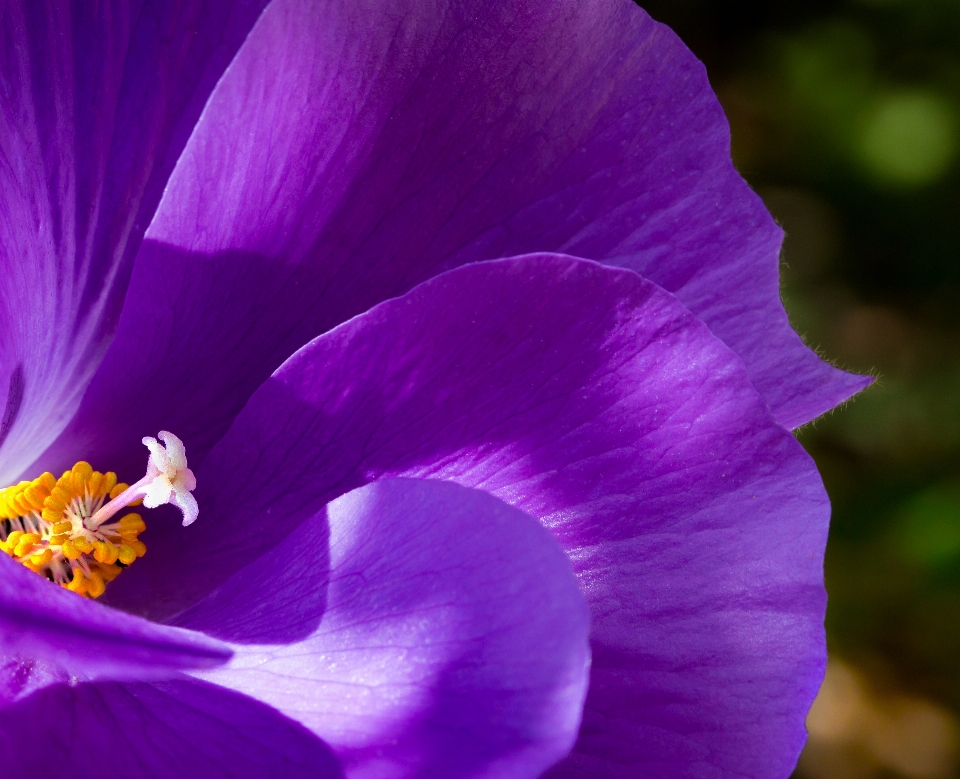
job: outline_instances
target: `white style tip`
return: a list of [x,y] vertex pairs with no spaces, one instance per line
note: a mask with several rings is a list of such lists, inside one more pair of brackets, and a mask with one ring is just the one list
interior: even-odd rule
[[138,483],[143,495],[143,505],[147,508],[155,508],[163,504],[172,503],[180,509],[183,515],[183,526],[188,526],[196,520],[198,515],[198,504],[192,492],[196,487],[196,479],[192,471],[188,468],[184,445],[178,437],[167,431],[160,431],[159,438],[162,444],[152,437],[143,437],[142,442],[150,451],[146,476]]

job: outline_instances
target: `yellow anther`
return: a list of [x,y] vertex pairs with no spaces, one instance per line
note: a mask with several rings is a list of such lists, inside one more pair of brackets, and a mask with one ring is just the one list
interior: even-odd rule
[[73,574],[72,580],[64,586],[68,589],[81,595],[86,594],[86,587],[84,578],[79,568],[75,568]]
[[114,565],[101,564],[99,567],[101,574],[105,582],[110,582],[118,576],[123,569],[119,566],[114,564]]
[[86,481],[82,474],[75,472],[70,473],[68,484],[74,498],[82,496],[85,493]]
[[45,501],[45,505],[55,505],[64,506],[69,505],[74,496],[73,492],[65,480],[60,480],[51,492],[50,496]]
[[81,478],[83,482],[89,480],[93,473],[93,469],[91,465],[83,460],[75,464],[71,470],[75,474]]
[[40,553],[31,555],[30,559],[30,563],[38,568],[48,563],[53,559],[54,553],[52,549],[46,548]]
[[109,541],[94,543],[94,557],[99,563],[112,564],[116,562],[119,556],[119,551],[117,547]]
[[45,499],[48,493],[40,485],[32,485],[25,490],[24,495],[31,508],[35,510],[42,508]]
[[97,472],[89,462],[81,461],[57,477],[47,471],[35,479],[0,489],[0,550],[15,558],[19,563],[78,594],[94,598],[102,595],[107,584],[146,552],[146,545],[137,538],[147,527],[140,514],[117,515],[125,509],[146,502],[148,509],[171,502],[182,511],[184,526],[197,518],[198,507],[192,493],[197,481],[188,466],[183,442],[169,432],[161,431],[158,439],[144,438],[149,454],[146,475],[131,486],[118,482],[116,472]]
[[55,498],[59,501],[65,504],[69,504],[73,497],[72,480],[72,472],[68,471],[63,474],[57,481],[56,485],[51,492],[51,496]]
[[59,508],[55,508],[46,504],[41,513],[41,517],[45,522],[52,523],[57,522],[63,515],[66,510],[65,506]]
[[41,536],[36,533],[24,533],[19,539],[14,552],[15,556],[22,557],[29,553],[40,540]]
[[104,580],[98,570],[91,569],[88,579],[87,586],[87,594],[93,598],[98,598],[105,590],[105,585]]
[[138,556],[135,549],[128,544],[125,543],[120,545],[119,550],[119,561],[125,565],[130,565]]
[[120,530],[122,534],[143,532],[147,527],[140,514],[131,513],[121,518],[118,523]]

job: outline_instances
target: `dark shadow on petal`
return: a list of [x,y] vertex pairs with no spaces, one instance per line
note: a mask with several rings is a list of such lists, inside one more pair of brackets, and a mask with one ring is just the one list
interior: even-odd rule
[[23,365],[21,360],[10,374],[8,389],[2,419],[0,423],[0,447],[7,437],[19,413],[23,400],[25,383]]
[[64,775],[77,779],[100,779],[113,771],[129,779],[182,779],[186,777],[264,779],[343,779],[342,767],[327,745],[306,728],[253,698],[201,681],[182,679],[158,683],[88,683],[50,686],[17,703],[0,710],[0,760],[5,776],[23,779]]
[[[383,475],[445,476],[474,451],[514,451],[545,462],[533,471],[557,472],[557,431],[580,431],[577,451],[564,451],[559,465],[592,457],[597,447],[587,432],[600,413],[619,402],[622,388],[610,379],[606,352],[629,307],[641,307],[653,288],[630,271],[608,269],[563,257],[549,256],[505,267],[503,274],[480,272],[479,287],[436,279],[364,318],[351,321],[307,347],[314,364],[294,388],[267,375],[315,334],[305,325],[316,291],[303,268],[286,269],[256,255],[228,253],[206,258],[151,244],[150,251],[163,251],[168,266],[202,263],[229,297],[224,304],[187,300],[183,307],[197,318],[172,328],[220,333],[221,340],[167,359],[156,353],[157,370],[142,387],[126,383],[124,395],[109,399],[111,426],[100,431],[104,448],[124,430],[127,443],[168,428],[183,439],[198,481],[199,520],[185,531],[176,521],[148,520],[147,556],[110,586],[103,602],[156,619],[166,619],[209,592],[335,498]],[[239,285],[260,287],[279,272],[291,274],[268,332],[257,333],[264,347],[250,351],[242,337],[260,307],[277,303],[232,293]],[[558,500],[574,504],[587,492],[602,498],[610,483],[600,467],[572,479],[553,478],[547,488],[552,493],[574,491]],[[209,468],[202,455],[225,432],[255,389],[256,416],[276,416],[260,426],[230,433]],[[217,370],[222,353],[242,362],[225,394],[222,382],[197,386],[194,376]],[[562,294],[544,297],[533,277],[556,283],[557,267],[584,274],[584,284],[561,283]],[[666,332],[638,332],[635,322],[619,339],[637,338],[631,352]],[[486,475],[498,466],[484,465],[474,477],[455,477],[467,486],[492,487]],[[636,431],[624,428],[615,446],[632,446]],[[144,451],[139,445],[128,479],[143,467]],[[660,422],[655,414],[637,421],[653,429]],[[142,317],[169,317],[169,312],[145,310]],[[102,451],[101,443],[84,439],[89,451]],[[187,285],[177,296],[199,294]],[[614,307],[602,301],[604,294],[619,302]],[[171,407],[178,417],[156,415]],[[515,457],[499,458],[507,468]]]
[[[243,644],[286,644],[302,640],[312,634],[320,623],[327,606],[327,592],[330,576],[330,527],[327,511],[325,507],[317,515],[301,524],[276,547],[248,565],[201,601],[177,616],[170,624],[197,630],[225,641]],[[312,551],[311,565],[303,565],[304,554],[296,551],[304,548]],[[249,596],[251,586],[263,592],[262,599],[251,601]]]
[[[492,695],[482,696],[464,687],[463,679],[471,677],[478,662],[478,657],[464,657],[449,665],[434,681],[432,705],[415,718],[395,739],[400,755],[406,753],[411,761],[429,767],[429,776],[444,777],[471,776],[478,766],[488,766],[509,763],[519,776],[540,776],[543,764],[543,743],[553,734],[544,733],[543,723],[548,720],[543,703],[532,695],[526,700],[520,695],[503,691],[502,699]],[[340,756],[345,766],[351,767],[351,750],[341,750]],[[483,733],[483,738],[477,738],[476,733]]]

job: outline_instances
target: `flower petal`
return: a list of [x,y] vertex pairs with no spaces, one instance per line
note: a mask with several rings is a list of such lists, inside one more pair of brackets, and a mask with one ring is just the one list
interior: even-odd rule
[[[569,751],[577,734],[589,672],[588,613],[568,560],[549,533],[534,520],[485,493],[443,482],[387,479],[352,492],[334,502],[180,618],[177,623],[235,642],[236,657],[230,666],[202,677],[265,701],[320,735],[341,757],[350,777],[482,776],[536,777]],[[262,495],[251,502],[269,511],[269,497]]]
[[67,671],[46,661],[19,657],[17,655],[0,652],[0,708],[27,697],[33,693],[51,685],[71,682],[71,676]]
[[173,680],[159,683],[89,683],[49,687],[15,705],[0,710],[0,761],[8,775],[23,779],[41,779],[62,775],[84,779],[95,779],[115,772],[129,779],[183,779],[190,776],[211,779],[337,779],[344,775],[329,749],[313,734],[261,703],[231,691],[194,680]]
[[4,3],[0,15],[0,210],[0,441],[0,484],[13,479],[53,440],[73,414],[115,328],[134,257],[175,162],[212,89],[260,13],[267,0],[159,0],[88,3],[53,0],[18,0]]
[[[151,553],[116,582],[105,597],[162,615],[194,601],[319,511],[324,502],[365,482],[392,476],[443,478],[488,491],[545,523],[568,551],[591,609],[594,662],[583,730],[571,765],[588,764],[599,776],[786,776],[804,740],[803,719],[820,681],[824,661],[822,559],[830,508],[813,463],[790,434],[775,423],[736,356],[669,294],[629,272],[553,254],[475,264],[448,272],[316,339],[293,356],[253,397],[198,473],[200,505],[215,507],[219,517],[192,525],[189,545],[164,526],[151,539]],[[269,510],[253,497],[270,495]]]
[[312,337],[437,273],[467,262],[537,251],[557,251],[632,268],[673,292],[745,360],[752,379],[784,425],[795,426],[821,414],[867,383],[820,362],[790,328],[778,294],[778,256],[782,232],[730,164],[728,127],[701,65],[672,33],[627,0],[421,2],[417,0],[275,0],[263,16],[217,90],[178,165],[142,249],[116,341],[73,427],[47,458],[59,466],[82,444],[116,468],[136,449],[131,443],[161,427],[178,432],[199,464],[256,388],[287,356]]
[[177,669],[218,666],[232,656],[229,647],[202,634],[152,623],[139,617],[120,612],[62,589],[0,554],[0,658],[10,668],[17,667],[25,680],[12,682],[8,689],[0,689],[0,701],[19,696],[23,686],[35,687],[39,673],[49,683],[60,679],[60,669],[70,677],[79,678],[145,679],[169,677]]

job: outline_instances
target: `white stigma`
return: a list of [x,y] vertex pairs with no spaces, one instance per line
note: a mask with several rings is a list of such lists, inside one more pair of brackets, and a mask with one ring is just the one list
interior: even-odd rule
[[155,508],[166,503],[174,503],[183,513],[183,526],[188,526],[196,520],[198,515],[198,504],[192,492],[196,487],[196,479],[192,471],[188,468],[184,445],[178,437],[167,431],[160,431],[159,436],[166,449],[153,437],[143,437],[142,442],[150,451],[146,475],[142,481],[149,480],[144,488],[143,505],[147,508]]
[[142,498],[145,508],[153,508],[170,503],[176,505],[183,514],[183,527],[192,524],[198,517],[198,504],[192,492],[196,487],[196,478],[188,467],[184,444],[178,437],[167,431],[161,431],[158,435],[160,442],[152,437],[143,437],[142,442],[150,452],[145,476],[97,511],[88,522],[89,527],[96,528],[123,508]]

